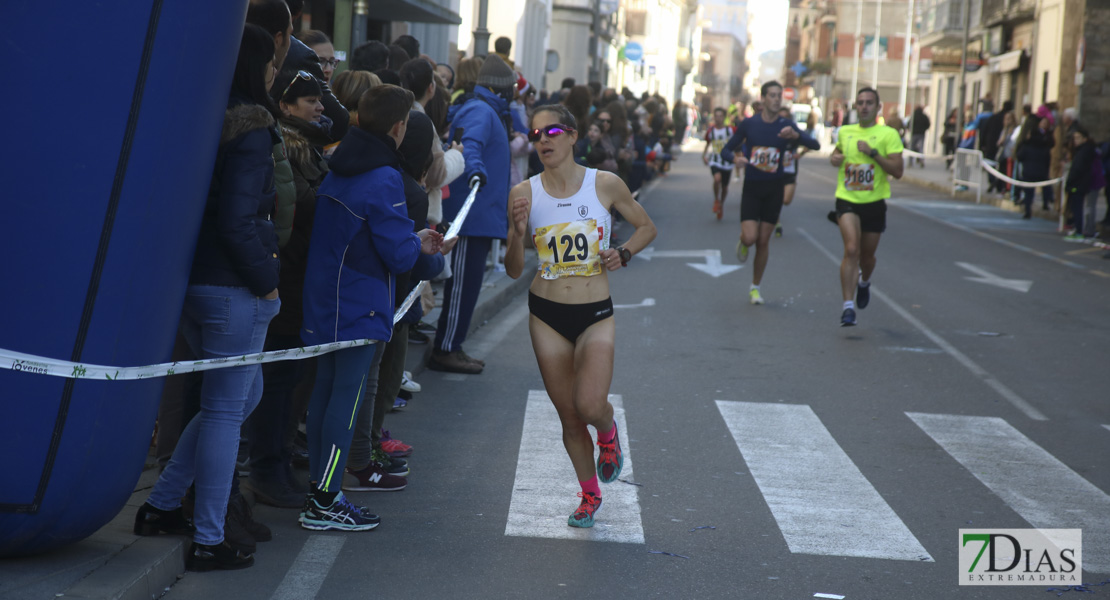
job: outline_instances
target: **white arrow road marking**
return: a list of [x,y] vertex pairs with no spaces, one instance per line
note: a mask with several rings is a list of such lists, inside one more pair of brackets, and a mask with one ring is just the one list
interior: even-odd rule
[[991,273],[977,266],[961,262],[955,262],[956,265],[979,276],[980,277],[965,277],[965,279],[1016,291],[1027,293],[1034,282],[1027,280],[1007,279]]
[[687,263],[687,265],[711,276],[717,278],[742,268],[742,265],[722,265],[721,253],[719,249],[697,250],[656,250],[652,247],[648,247],[635,256],[649,261],[655,258],[704,258],[706,263]]
[[[592,528],[569,527],[566,520],[579,504],[577,493],[581,491],[572,465],[563,448],[560,418],[545,391],[530,390],[528,397],[517,467],[505,532],[507,536],[531,537],[645,544],[637,487],[618,480],[601,486],[603,502]],[[610,394],[608,398],[613,405],[624,458],[620,479],[635,481],[621,395]]]
[[614,305],[614,308],[617,309],[634,308],[655,306],[656,302],[654,298],[645,298],[641,303],[637,304],[628,304]]
[[931,556],[863,474],[808,405],[759,403],[717,400],[716,404],[792,553],[934,562]]
[[1110,573],[1110,496],[1024,435],[1003,419],[996,417],[962,416],[906,412],[907,416],[950,455],[1034,528],[1043,529],[1079,528],[1083,530],[1083,566],[1088,573]]

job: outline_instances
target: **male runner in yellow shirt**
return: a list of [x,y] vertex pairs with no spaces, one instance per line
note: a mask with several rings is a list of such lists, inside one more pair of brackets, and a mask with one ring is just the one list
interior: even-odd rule
[[881,235],[886,226],[886,199],[890,197],[890,187],[888,177],[901,178],[904,167],[902,156],[903,144],[895,129],[875,122],[881,108],[878,91],[865,87],[857,93],[856,104],[859,123],[840,127],[837,145],[830,157],[831,164],[839,169],[837,181],[835,216],[841,231],[844,244],[844,256],[840,268],[840,275],[844,304],[841,320],[841,326],[854,326],[856,322],[856,308],[863,309],[868,305],[870,297],[870,278],[876,265],[875,255]]

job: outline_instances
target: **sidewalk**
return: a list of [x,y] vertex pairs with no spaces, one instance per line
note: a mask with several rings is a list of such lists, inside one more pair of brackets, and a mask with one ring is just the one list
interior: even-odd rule
[[[126,504],[114,519],[88,538],[56,551],[40,555],[0,560],[0,598],[7,600],[40,600],[44,598],[149,600],[162,596],[184,570],[184,559],[188,538],[180,536],[136,537],[132,532],[135,513],[147,497],[158,476],[158,471],[151,458]],[[526,252],[525,275],[513,281],[502,271],[488,269],[472,320],[471,331],[482,326],[529,286],[536,259],[535,250]],[[407,367],[415,376],[424,370],[432,344],[410,344]],[[436,324],[439,313],[438,307],[422,319],[428,323]],[[433,284],[438,302],[442,297],[442,283]],[[253,504],[253,496],[244,489],[244,493]]]

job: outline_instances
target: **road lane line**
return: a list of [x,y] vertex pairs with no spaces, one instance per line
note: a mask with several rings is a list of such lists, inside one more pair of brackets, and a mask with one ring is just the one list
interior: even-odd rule
[[[1049,419],[1036,408],[978,364],[924,324],[887,295],[872,285],[871,293],[890,307],[905,320],[920,331],[934,343],[1028,417],[1034,420],[1045,421]],[[838,266],[842,262],[801,227],[796,230],[809,240],[815,247]]]
[[1083,554],[1085,571],[1095,573],[1110,573],[1110,497],[1024,435],[1001,418],[917,413],[905,414],[950,455],[1033,527],[1043,529],[1079,528],[1083,530]]
[[[505,532],[505,536],[552,538],[641,544],[645,542],[636,486],[619,481],[601,485],[603,504],[591,529],[569,527],[566,520],[580,502],[576,494],[581,491],[574,470],[563,448],[561,426],[556,410],[544,391],[530,390],[528,399],[515,479]],[[609,401],[613,404],[624,456],[621,478],[635,482],[624,410],[621,396],[610,394]]]
[[779,526],[791,552],[804,554],[859,557],[915,561],[934,561],[930,555],[837,443],[808,405],[755,403],[717,400],[716,404],[749,469]]
[[272,596],[270,600],[309,600],[315,598],[335,561],[346,540],[345,535],[312,535],[306,541],[291,567]]

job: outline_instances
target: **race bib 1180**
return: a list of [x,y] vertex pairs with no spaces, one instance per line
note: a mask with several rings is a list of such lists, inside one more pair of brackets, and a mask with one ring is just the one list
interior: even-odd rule
[[545,279],[556,279],[573,276],[589,276],[601,274],[600,247],[600,230],[595,219],[589,219],[536,228],[533,237],[540,264],[541,277]]
[[875,165],[871,164],[847,164],[845,168],[845,177],[844,182],[845,188],[849,191],[873,191],[875,178]]

